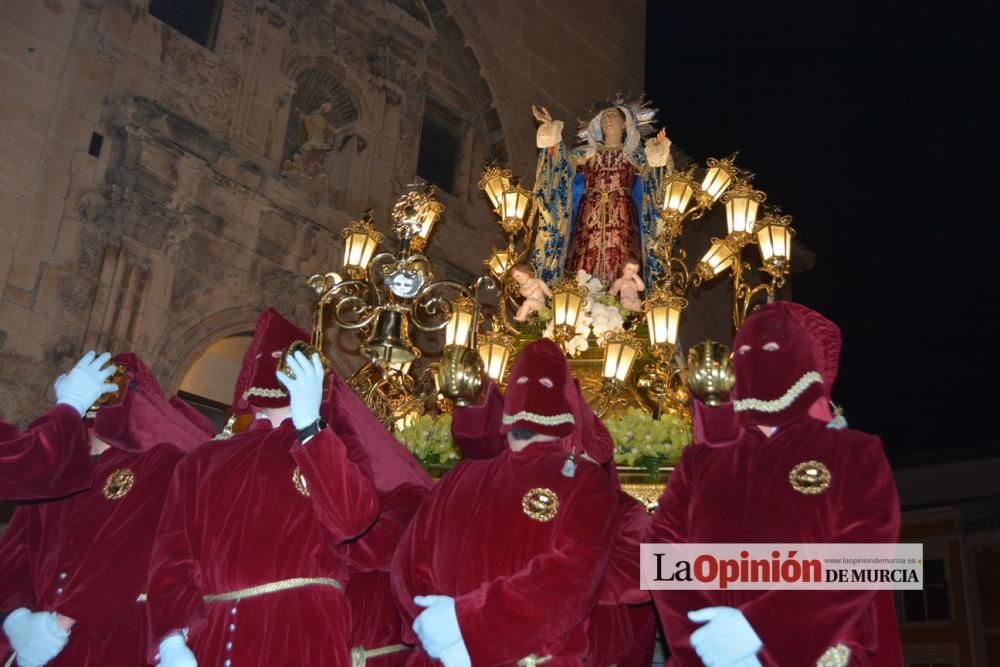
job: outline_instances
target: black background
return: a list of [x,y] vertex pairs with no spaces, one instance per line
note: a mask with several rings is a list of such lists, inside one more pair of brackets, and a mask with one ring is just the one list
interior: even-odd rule
[[749,2],[733,4],[649,1],[647,20],[646,90],[674,144],[700,162],[741,150],[737,164],[756,173],[755,185],[793,218],[798,238],[818,255],[813,271],[794,277],[794,299],[827,315],[842,328],[845,341],[834,398],[845,407],[850,426],[881,435],[895,466],[998,454],[997,347],[1000,188],[996,180],[997,85],[1000,78],[992,45],[997,15],[986,3],[901,3],[897,6],[801,3],[790,7]]

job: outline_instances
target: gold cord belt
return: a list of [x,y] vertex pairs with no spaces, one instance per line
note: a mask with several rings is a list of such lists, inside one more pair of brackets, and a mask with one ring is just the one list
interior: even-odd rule
[[610,195],[617,193],[624,193],[628,191],[623,188],[619,188],[606,191],[597,191],[600,196],[598,203],[598,205],[602,205],[610,201]]
[[413,647],[403,644],[396,644],[374,649],[366,649],[360,646],[352,648],[351,653],[352,663],[352,667],[365,667],[367,660],[407,650],[412,650]]
[[536,667],[537,665],[541,665],[551,660],[553,656],[546,656],[540,657],[533,654],[521,659],[516,663],[517,667]]
[[298,578],[285,579],[225,593],[206,595],[202,599],[207,603],[235,600],[256,597],[309,586],[327,586],[343,592],[344,586],[337,579],[322,577],[296,577]]

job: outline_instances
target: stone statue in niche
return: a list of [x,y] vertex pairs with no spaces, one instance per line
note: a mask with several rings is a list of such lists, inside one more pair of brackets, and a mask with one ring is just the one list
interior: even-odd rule
[[326,175],[323,167],[326,157],[334,149],[333,140],[336,130],[329,117],[334,105],[330,102],[324,102],[319,108],[308,114],[300,113],[298,133],[299,149],[291,159],[284,162],[282,168],[283,175],[295,175],[310,179],[325,179]]

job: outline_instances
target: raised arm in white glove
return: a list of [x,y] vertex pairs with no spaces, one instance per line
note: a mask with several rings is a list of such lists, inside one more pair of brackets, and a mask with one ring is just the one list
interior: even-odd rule
[[532,112],[534,117],[540,124],[536,131],[536,146],[541,149],[548,148],[558,145],[562,139],[563,122],[559,121],[553,120],[548,110],[544,107],[537,107],[532,104]]
[[735,664],[742,665],[744,660],[755,656],[762,647],[762,642],[741,611],[732,607],[709,607],[687,613],[692,622],[706,624],[691,634],[690,643],[706,667],[728,667]]
[[163,667],[197,667],[197,661],[192,651],[187,647],[184,636],[181,632],[176,632],[164,638],[159,644],[159,664]]
[[110,353],[105,352],[98,357],[94,351],[89,351],[80,359],[71,371],[58,377],[55,382],[54,386],[57,399],[57,403],[71,405],[82,417],[101,395],[118,390],[117,385],[106,381],[114,374],[115,369],[113,365],[103,368],[111,358]]
[[3,629],[9,639],[12,649],[16,654],[16,664],[20,667],[41,667],[56,657],[67,644],[70,633],[60,625],[55,612],[32,612],[25,608],[19,608],[8,615],[3,624]]
[[430,595],[413,597],[415,604],[426,608],[415,619],[412,628],[428,655],[441,661],[445,667],[471,667],[471,660],[458,623],[454,598],[447,596]]
[[286,365],[295,378],[279,370],[276,377],[287,389],[290,399],[291,418],[296,429],[301,430],[315,423],[319,418],[319,411],[322,398],[325,372],[318,354],[314,354],[308,359],[302,351],[297,351],[285,360]]

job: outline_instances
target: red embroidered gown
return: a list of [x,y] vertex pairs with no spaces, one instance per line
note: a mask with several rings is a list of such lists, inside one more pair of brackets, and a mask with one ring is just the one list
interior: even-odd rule
[[620,276],[622,268],[630,256],[640,257],[640,245],[638,215],[632,195],[632,189],[640,173],[620,149],[597,150],[579,168],[584,177],[585,190],[579,202],[577,215],[573,225],[571,245],[565,266],[571,276],[581,269],[599,278],[607,287]]

